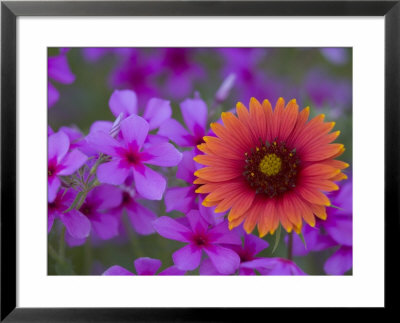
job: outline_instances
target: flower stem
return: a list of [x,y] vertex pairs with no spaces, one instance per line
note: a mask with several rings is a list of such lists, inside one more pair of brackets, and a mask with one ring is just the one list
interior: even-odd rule
[[90,238],[87,238],[86,243],[85,241],[84,249],[85,261],[84,265],[85,267],[85,271],[86,275],[90,275],[91,273],[91,267],[93,260],[92,248]]
[[61,257],[60,256],[50,244],[48,246],[48,250],[49,254],[53,259],[61,264],[64,264],[65,262],[63,258]]
[[290,260],[292,260],[293,256],[292,254],[293,248],[293,232],[291,232],[289,233],[288,250],[288,254],[287,258]]
[[61,230],[59,245],[59,255],[63,261],[64,263],[65,255],[65,226],[63,226]]

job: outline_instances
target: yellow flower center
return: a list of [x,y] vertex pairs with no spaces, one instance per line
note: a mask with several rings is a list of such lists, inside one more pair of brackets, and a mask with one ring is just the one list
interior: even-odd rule
[[280,158],[275,154],[273,153],[269,153],[271,154],[266,154],[259,164],[259,168],[261,172],[268,176],[272,176],[277,174],[280,172],[282,164],[281,158]]

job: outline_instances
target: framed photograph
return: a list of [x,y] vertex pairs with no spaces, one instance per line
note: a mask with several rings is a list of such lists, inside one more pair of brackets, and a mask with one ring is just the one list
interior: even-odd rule
[[1,320],[11,322],[36,320],[61,322],[110,321],[233,320],[237,309],[258,313],[273,308],[391,308],[395,305],[388,292],[395,281],[393,255],[397,253],[394,238],[399,234],[398,199],[400,48],[400,5],[398,1],[212,1],[34,2],[6,1],[2,2],[1,215]]

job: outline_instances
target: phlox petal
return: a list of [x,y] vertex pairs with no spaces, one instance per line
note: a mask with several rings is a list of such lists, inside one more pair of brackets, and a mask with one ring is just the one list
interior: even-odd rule
[[124,268],[120,266],[115,265],[106,270],[102,275],[108,276],[107,275],[111,276],[128,275],[134,275],[133,273]]
[[65,213],[60,213],[60,219],[65,226],[68,232],[73,238],[83,239],[89,236],[91,226],[90,222],[87,217],[78,211],[74,209],[69,212]]
[[120,166],[120,160],[117,160],[109,162],[99,165],[97,169],[97,174],[98,180],[102,183],[112,184],[115,185],[119,185],[123,184],[125,180],[128,176],[130,171],[129,168],[124,167]]
[[141,172],[135,169],[133,171],[136,188],[140,195],[145,198],[151,200],[161,200],[166,186],[166,180],[159,174],[153,170],[147,167],[143,167]]
[[176,265],[176,267],[182,270],[193,270],[197,268],[199,266],[201,259],[202,250],[199,248],[193,245],[189,244],[173,253],[172,257],[175,265]]
[[227,275],[234,273],[238,268],[240,264],[240,257],[233,251],[227,248],[215,245],[205,246],[204,250],[210,258],[211,261],[219,273]]
[[112,94],[109,100],[109,106],[111,111],[115,117],[118,117],[121,112],[125,118],[133,114],[137,114],[137,97],[135,92],[131,90],[115,90]]
[[142,257],[135,260],[134,263],[135,268],[138,275],[155,275],[157,271],[161,266],[161,261],[157,259],[154,259],[146,257]]

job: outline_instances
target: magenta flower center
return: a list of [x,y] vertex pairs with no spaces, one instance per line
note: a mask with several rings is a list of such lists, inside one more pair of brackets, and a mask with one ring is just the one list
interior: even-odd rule
[[54,175],[56,173],[57,169],[57,165],[53,161],[49,161],[48,168],[48,177],[50,177]]
[[91,205],[87,203],[85,203],[81,206],[80,211],[80,212],[87,216],[91,214],[92,214],[92,209],[93,209]]
[[122,197],[122,205],[124,205],[128,204],[131,200],[131,195],[127,192],[123,192]]
[[180,49],[171,49],[167,51],[165,60],[166,64],[170,66],[172,70],[177,71],[183,71],[189,68],[189,66],[186,55],[185,51]]
[[245,262],[250,261],[254,259],[252,254],[245,250],[242,250],[238,252],[239,257],[241,262]]
[[125,156],[126,160],[130,163],[128,164],[134,165],[138,164],[140,161],[140,155],[136,152],[131,150],[127,150]]
[[57,199],[55,200],[51,203],[48,203],[48,210],[51,212],[56,210],[59,209],[60,205],[59,201]]
[[193,240],[194,240],[194,243],[198,246],[203,246],[208,244],[208,240],[206,236],[199,234],[200,235],[196,235]]

